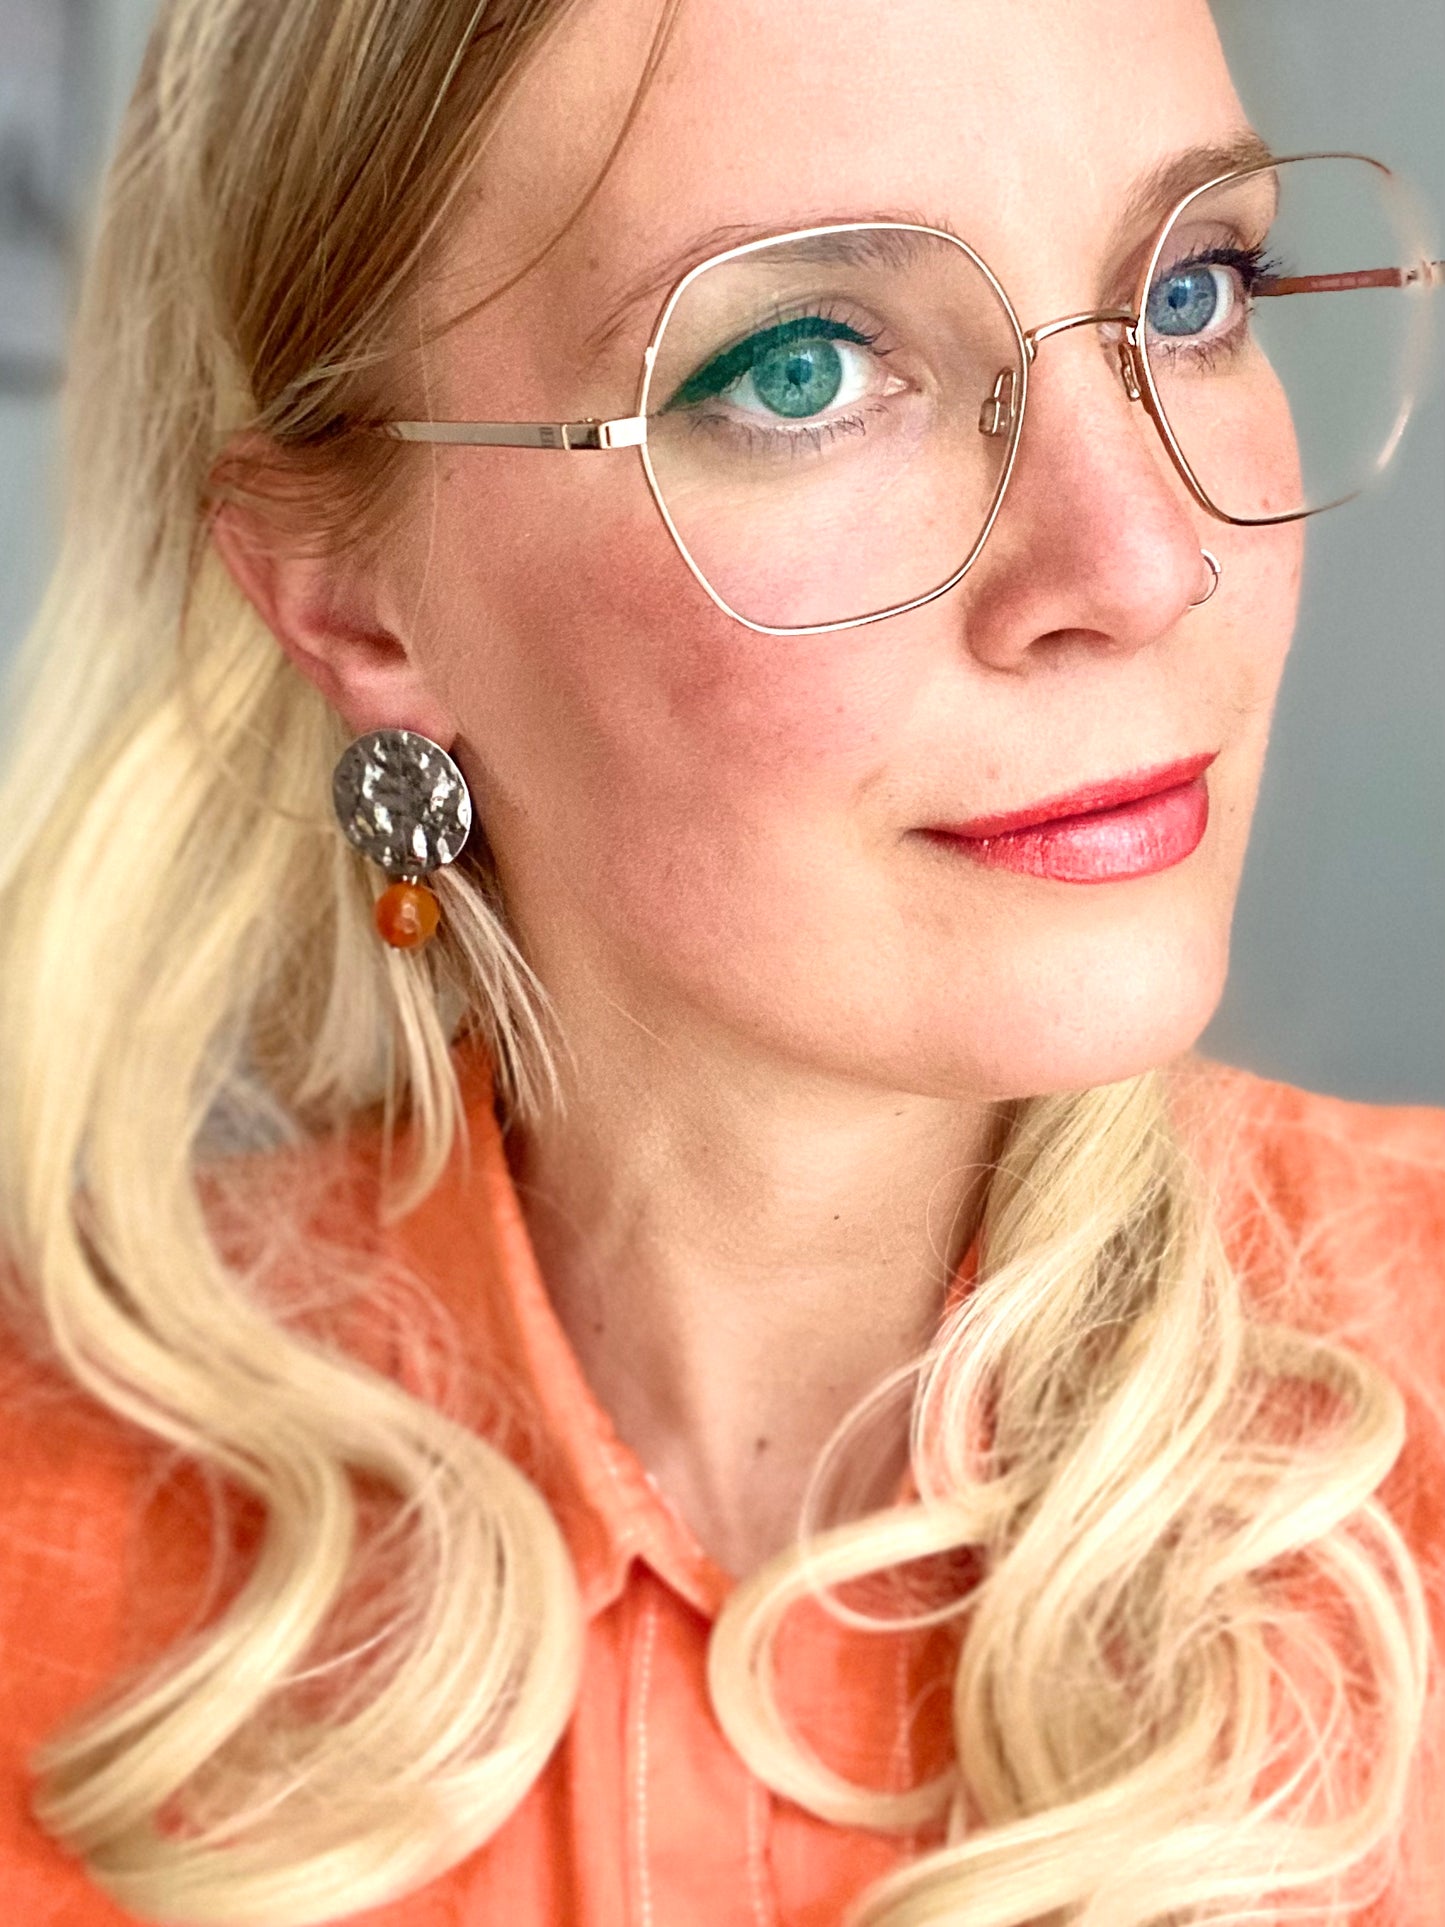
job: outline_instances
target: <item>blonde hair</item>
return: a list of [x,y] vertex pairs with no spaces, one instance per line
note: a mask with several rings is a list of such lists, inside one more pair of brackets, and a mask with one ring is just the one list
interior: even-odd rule
[[[535,1487],[473,1427],[348,1352],[317,1283],[289,1299],[227,1245],[223,1148],[261,1144],[279,1161],[379,1108],[384,1143],[405,1113],[416,1156],[381,1176],[386,1213],[403,1213],[436,1183],[463,1123],[450,1047],[459,1021],[482,1034],[510,1114],[537,1119],[552,1099],[547,1016],[485,862],[444,872],[445,935],[417,957],[375,942],[368,878],[329,820],[326,781],[345,734],[237,592],[204,540],[220,454],[242,431],[283,453],[300,495],[268,504],[367,540],[406,458],[355,431],[406,378],[397,327],[421,266],[515,79],[567,10],[567,0],[170,0],[157,27],[108,186],[75,336],[68,396],[70,482],[60,565],[17,672],[17,725],[0,794],[0,1222],[14,1327],[104,1407],[259,1501],[266,1526],[246,1582],[212,1623],[41,1750],[37,1814],[120,1905],[154,1920],[300,1927],[374,1906],[432,1879],[498,1829],[537,1777],[575,1702],[582,1640],[575,1582],[558,1527]],[[829,1820],[906,1831],[945,1813],[949,1834],[859,1903],[867,1927],[1010,1927],[1039,1918],[1113,1927],[1352,1893],[1397,1844],[1432,1666],[1421,1575],[1375,1492],[1402,1445],[1405,1407],[1388,1375],[1329,1340],[1253,1319],[1177,1145],[1160,1079],[1016,1106],[988,1196],[980,1279],[917,1370],[913,1450],[920,1505],[816,1528],[732,1595],[714,1632],[710,1681],[724,1729],[762,1779]],[[785,1729],[773,1684],[774,1637],[796,1599],[964,1545],[987,1553],[986,1581],[945,1608],[967,1616],[954,1693],[957,1758],[946,1778],[905,1796],[847,1785]],[[1280,1574],[1297,1566],[1333,1587],[1361,1633],[1371,1769],[1344,1788],[1333,1767],[1362,1729],[1347,1661],[1289,1601]],[[1282,1757],[1270,1710],[1301,1654],[1324,1672],[1329,1705],[1280,1789],[1257,1784]],[[1292,1382],[1331,1394],[1335,1421],[1269,1430],[1267,1391]],[[288,1201],[302,1266],[347,1263],[305,1239],[314,1197]]]

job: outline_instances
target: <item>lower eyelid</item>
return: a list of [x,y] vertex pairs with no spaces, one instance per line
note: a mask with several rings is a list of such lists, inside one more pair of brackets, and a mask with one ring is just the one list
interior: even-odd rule
[[848,413],[809,420],[800,418],[791,423],[780,417],[768,418],[758,414],[730,416],[719,413],[698,415],[694,420],[694,428],[704,432],[709,430],[738,438],[770,442],[775,448],[802,443],[823,436],[833,439],[840,433],[867,433],[869,414],[878,412],[866,405]]

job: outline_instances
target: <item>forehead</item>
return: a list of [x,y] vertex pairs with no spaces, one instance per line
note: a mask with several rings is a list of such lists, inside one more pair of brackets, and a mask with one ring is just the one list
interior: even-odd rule
[[1095,291],[1078,286],[1081,257],[1110,240],[1113,223],[1136,183],[1183,150],[1224,142],[1246,128],[1205,0],[1152,0],[1148,7],[1121,7],[1116,0],[682,0],[658,65],[624,133],[658,15],[658,0],[581,0],[524,79],[488,145],[460,240],[469,259],[501,278],[569,216],[612,154],[600,183],[558,247],[518,288],[520,300],[545,303],[559,346],[568,327],[646,280],[649,266],[683,267],[731,228],[777,228],[892,215],[943,223],[982,251],[1026,307],[1088,305]]

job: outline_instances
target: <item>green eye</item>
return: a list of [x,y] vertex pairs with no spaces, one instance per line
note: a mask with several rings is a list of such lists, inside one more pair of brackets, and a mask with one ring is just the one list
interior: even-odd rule
[[781,416],[800,418],[820,412],[831,404],[843,384],[843,359],[830,341],[819,341],[775,349],[754,363],[750,371],[755,393],[766,406]]
[[834,342],[868,346],[871,338],[846,323],[815,315],[798,317],[751,336],[712,359],[681,384],[666,403],[663,411],[684,408],[719,396],[751,379],[753,391],[765,409],[784,418],[801,419],[825,409],[836,399],[845,382],[844,360]]

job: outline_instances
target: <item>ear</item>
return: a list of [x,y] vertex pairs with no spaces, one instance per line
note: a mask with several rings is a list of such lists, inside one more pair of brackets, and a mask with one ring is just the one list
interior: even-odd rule
[[210,540],[239,589],[257,611],[289,659],[358,735],[380,727],[413,729],[450,750],[459,732],[456,718],[428,686],[380,578],[376,563],[359,554],[308,552],[233,500],[218,505],[210,521]]

